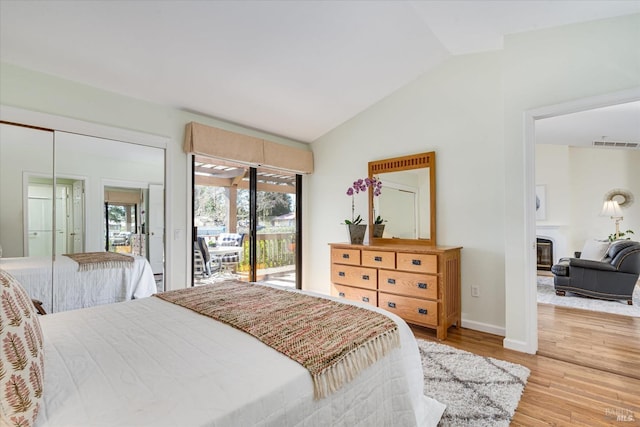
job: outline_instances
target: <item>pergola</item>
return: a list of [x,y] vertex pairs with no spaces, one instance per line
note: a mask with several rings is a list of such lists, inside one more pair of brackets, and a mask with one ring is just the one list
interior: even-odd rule
[[[237,205],[237,195],[238,189],[249,189],[249,166],[234,162],[196,155],[194,161],[194,185],[220,187],[228,189],[229,201],[229,207]],[[295,186],[296,178],[295,174],[262,167],[257,167],[257,191],[273,192],[295,194],[296,190]],[[237,232],[237,209],[229,209],[228,218],[228,232]]]

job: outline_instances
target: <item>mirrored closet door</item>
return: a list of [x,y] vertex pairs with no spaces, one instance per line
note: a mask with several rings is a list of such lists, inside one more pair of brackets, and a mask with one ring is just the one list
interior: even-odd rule
[[24,275],[24,279],[38,285],[39,292],[31,298],[41,299],[54,312],[56,304],[64,307],[64,301],[56,301],[56,267],[54,260],[64,254],[108,251],[147,257],[161,288],[164,269],[164,195],[165,149],[72,133],[37,128],[9,123],[0,123],[0,245],[2,249],[0,267]]

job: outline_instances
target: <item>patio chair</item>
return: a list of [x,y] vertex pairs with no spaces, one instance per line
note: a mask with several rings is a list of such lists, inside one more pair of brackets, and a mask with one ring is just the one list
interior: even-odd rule
[[200,275],[205,278],[210,276],[212,271],[211,264],[211,258],[210,254],[208,250],[208,246],[203,237],[197,237],[197,241],[194,244],[194,271],[196,275]]
[[217,263],[220,265],[220,269],[223,274],[233,275],[237,271],[237,267],[243,258],[242,250],[245,234],[235,233],[223,233],[219,235],[217,245],[219,247],[238,247],[241,249],[219,254],[213,258],[212,263]]

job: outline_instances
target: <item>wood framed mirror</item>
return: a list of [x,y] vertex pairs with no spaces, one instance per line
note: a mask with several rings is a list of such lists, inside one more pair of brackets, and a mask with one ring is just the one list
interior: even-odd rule
[[[427,152],[417,154],[374,161],[368,163],[368,178],[379,180],[382,184],[380,195],[374,196],[373,188],[369,188],[369,241],[373,244],[417,244],[431,246],[436,246],[436,159],[435,152]],[[380,234],[380,227],[376,227],[375,221],[379,217],[383,220],[384,231]]]

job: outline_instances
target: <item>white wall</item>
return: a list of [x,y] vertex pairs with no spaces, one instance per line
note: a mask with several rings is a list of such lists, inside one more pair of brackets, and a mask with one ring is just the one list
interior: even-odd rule
[[[309,203],[305,210],[309,216],[307,236],[311,251],[304,258],[314,260],[304,271],[306,288],[329,294],[330,262],[329,242],[343,242],[347,240],[346,230],[341,224],[350,213],[350,198],[344,193],[353,180],[367,176],[367,161],[428,151],[436,151],[437,223],[437,241],[439,245],[462,245],[463,318],[501,328],[504,324],[504,264],[503,245],[504,239],[503,154],[502,121],[501,52],[478,55],[469,55],[451,59],[436,70],[423,76],[313,143],[316,168],[305,189]],[[366,214],[367,198],[356,198],[357,213]],[[472,284],[480,287],[481,298],[470,298]],[[473,79],[468,75],[473,69]]]
[[572,191],[570,183],[570,169],[569,146],[557,145],[543,145],[537,144],[535,148],[536,157],[535,162],[535,185],[545,185],[546,204],[545,202],[546,212],[545,219],[536,221],[537,225],[550,226],[557,226],[566,227],[570,222],[570,200],[572,196]]
[[537,225],[558,226],[564,229],[568,243],[566,252],[557,256],[573,256],[574,251],[581,251],[586,239],[605,239],[615,231],[615,223],[611,218],[600,216],[605,194],[614,189],[624,189],[631,192],[635,200],[630,206],[623,208],[624,219],[620,226],[621,232],[630,229],[636,234],[631,236],[635,240],[640,239],[640,204],[638,200],[640,193],[640,151],[554,145],[536,145],[536,184],[545,184],[547,200],[547,220],[537,221]]
[[572,230],[570,242],[572,249],[581,250],[585,240],[589,238],[605,239],[611,234],[615,232],[615,222],[609,217],[600,216],[605,194],[614,189],[625,189],[631,192],[637,200],[629,206],[621,208],[624,218],[620,225],[620,231],[632,229],[636,235],[633,240],[640,240],[640,205],[637,199],[640,195],[640,151],[588,148],[574,148],[570,149],[572,194],[571,203],[571,220]]

